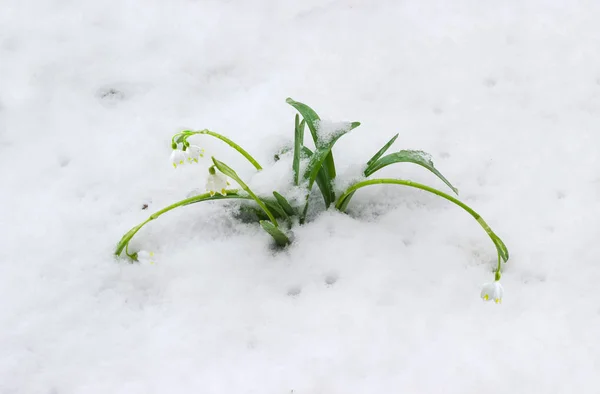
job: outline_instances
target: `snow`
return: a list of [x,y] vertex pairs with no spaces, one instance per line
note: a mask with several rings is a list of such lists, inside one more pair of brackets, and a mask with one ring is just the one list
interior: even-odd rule
[[[600,278],[600,158],[599,4],[589,1],[368,1],[364,0],[250,1],[4,1],[0,13],[0,393],[36,394],[105,393],[449,393],[595,393],[600,383],[600,297],[597,289]],[[271,249],[269,236],[257,226],[235,220],[231,204],[219,202],[192,205],[167,213],[145,227],[133,240],[131,249],[153,251],[156,264],[131,264],[113,259],[113,247],[124,233],[156,211],[204,186],[211,154],[224,161],[261,190],[287,183],[290,175],[272,160],[282,141],[293,141],[294,110],[284,102],[287,96],[307,104],[328,121],[361,121],[361,126],[339,140],[333,151],[342,185],[395,133],[401,133],[393,149],[420,149],[431,153],[438,169],[461,191],[461,198],[481,214],[512,253],[503,275],[504,299],[500,306],[480,300],[481,285],[493,279],[495,247],[471,216],[445,201],[415,189],[377,185],[357,192],[346,215],[329,210],[294,232],[295,244],[283,252]],[[271,171],[271,179],[256,177],[252,166],[220,141],[202,135],[193,140],[208,152],[199,164],[172,168],[170,136],[185,129],[211,129],[235,140]],[[441,181],[419,166],[401,164],[384,168],[378,175],[408,178],[447,190]]]
[[319,145],[324,145],[328,143],[333,139],[350,131],[351,129],[351,122],[333,122],[329,120],[316,120],[316,132],[318,140]]

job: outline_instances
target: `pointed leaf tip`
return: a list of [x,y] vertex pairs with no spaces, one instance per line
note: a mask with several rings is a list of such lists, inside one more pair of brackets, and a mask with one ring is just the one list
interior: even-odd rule
[[392,145],[398,137],[400,133],[398,133],[390,139],[367,163],[367,168],[369,167],[379,159]]
[[285,246],[291,243],[288,236],[272,223],[268,221],[263,220],[259,222],[261,226],[275,241],[279,246]]

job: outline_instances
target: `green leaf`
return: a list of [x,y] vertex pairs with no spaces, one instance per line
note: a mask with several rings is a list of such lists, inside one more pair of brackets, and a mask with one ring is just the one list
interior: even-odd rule
[[494,242],[497,248],[498,252],[505,263],[507,262],[509,258],[509,254],[508,250],[506,246],[501,239],[494,234],[495,238],[494,237]]
[[505,263],[508,261],[509,255],[508,249],[501,239],[495,234],[483,219],[480,217],[476,219],[484,229],[489,233],[491,238],[495,245],[499,255]]
[[335,192],[333,188],[332,182],[331,182],[327,173],[324,168],[321,168],[317,175],[316,182],[321,193],[324,199],[325,204],[326,208],[329,208],[331,204],[335,201]]
[[[324,198],[326,202],[327,208],[335,199],[335,195],[329,174],[325,172],[327,179],[319,178],[319,173],[323,167],[324,161],[339,138],[346,134],[353,129],[359,126],[360,122],[353,122],[349,129],[343,130],[336,134],[326,143],[317,148],[310,158],[304,174],[304,179],[308,181],[308,192],[310,192],[314,183],[318,179],[318,184],[321,189]],[[305,219],[308,208],[308,195],[307,200],[299,221],[303,223]]]
[[[327,209],[335,200],[335,195],[332,184],[326,171],[324,167],[321,167],[317,175],[316,182],[323,197]],[[309,148],[303,147],[302,151],[307,157],[312,157],[313,153]]]
[[[295,108],[302,116],[308,126],[312,136],[316,148],[319,146],[319,139],[317,133],[317,122],[321,119],[314,110],[304,103],[298,102],[290,98],[286,98],[286,102]],[[336,176],[335,165],[332,153],[330,151],[326,158],[324,166],[330,179],[334,179]]]
[[281,208],[277,202],[278,201],[268,200],[263,198],[262,201],[269,209],[273,214],[276,218],[283,218],[288,219],[288,216],[282,207]]
[[235,171],[230,167],[224,163],[212,157],[212,160],[215,166],[222,173],[236,181],[242,187],[245,191],[248,187],[241,179]]
[[[335,195],[332,184],[332,181],[336,176],[335,166],[331,150],[336,141],[343,135],[349,131],[359,126],[360,122],[354,122],[349,125],[349,130],[342,129],[335,133],[329,141],[324,142],[320,141],[317,132],[317,123],[320,119],[316,112],[306,104],[288,98],[286,102],[295,108],[302,116],[308,126],[315,144],[316,149],[309,162],[304,178],[309,180],[309,186],[308,191],[310,192],[315,181],[317,182],[325,201],[326,207],[329,207],[335,200]],[[307,205],[303,211],[307,212]],[[303,221],[303,215],[300,220]]]
[[261,220],[269,220],[268,216],[266,215],[264,211],[257,206],[249,205],[241,205],[239,208],[239,212],[237,213],[237,217],[246,223],[253,223],[258,222]]
[[279,246],[285,246],[291,243],[290,242],[289,238],[277,227],[272,223],[268,221],[263,220],[259,223],[265,231],[270,234],[275,241]]
[[399,135],[400,134],[397,134],[383,146],[367,163],[367,168],[377,161],[391,146],[395,141]]
[[360,125],[360,122],[354,122],[350,124],[349,129],[341,130],[333,136],[330,140],[318,147],[310,158],[309,162],[305,171],[304,178],[309,180],[309,190],[311,189],[316,179],[319,170],[323,165],[326,158],[339,138]]
[[402,162],[410,162],[421,166],[429,170],[445,183],[454,193],[458,194],[458,190],[435,168],[429,154],[422,151],[406,150],[403,150],[384,156],[380,158],[365,169],[364,174],[367,178],[368,177],[377,171],[391,164]]
[[248,186],[249,185],[245,184],[234,170],[224,163],[212,157],[212,161],[219,171],[236,181],[240,186],[244,190],[248,193],[265,212],[269,217],[274,226],[279,226],[275,218],[272,213],[267,207],[261,199],[256,196]]
[[285,212],[290,217],[295,215],[295,211],[291,205],[284,196],[275,191],[274,190],[273,194],[276,199],[278,203]]
[[295,127],[294,150],[293,164],[294,178],[294,183],[297,187],[299,183],[300,161],[300,156],[303,143],[304,135],[304,131],[306,122],[304,119],[299,124],[299,117],[296,113],[295,120]]
[[296,101],[290,98],[286,98],[286,102],[295,108],[302,116],[308,126],[315,144],[316,145],[318,140],[317,129],[317,122],[320,118],[314,110],[307,105]]

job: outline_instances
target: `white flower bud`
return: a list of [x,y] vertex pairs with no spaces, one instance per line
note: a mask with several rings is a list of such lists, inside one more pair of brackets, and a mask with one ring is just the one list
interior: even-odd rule
[[501,303],[504,291],[502,285],[497,281],[491,283],[487,283],[483,285],[481,293],[481,298],[486,301],[493,300],[496,304]]
[[217,172],[214,174],[209,174],[206,185],[206,189],[210,194],[212,196],[218,193],[224,196],[226,195],[226,188],[230,185],[226,176],[221,173]]

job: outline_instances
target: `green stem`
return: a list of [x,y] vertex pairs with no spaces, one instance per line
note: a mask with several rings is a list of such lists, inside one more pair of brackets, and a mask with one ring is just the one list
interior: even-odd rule
[[310,194],[308,193],[306,196],[305,200],[305,204],[300,217],[299,220],[299,224],[302,225],[305,223],[306,217],[308,211],[309,201]]
[[180,133],[187,136],[203,134],[210,135],[223,141],[230,146],[236,150],[241,154],[258,170],[262,170],[261,166],[249,153],[240,146],[228,138],[222,135],[212,131],[206,129],[199,131],[191,131],[187,130]]
[[348,202],[343,200],[347,198],[351,198],[354,192],[359,189],[370,185],[381,184],[394,184],[412,187],[427,191],[445,199],[459,206],[469,213],[481,226],[486,232],[496,247],[500,259],[508,260],[508,251],[505,245],[495,233],[491,229],[479,214],[467,205],[450,195],[431,187],[413,181],[397,179],[382,178],[363,181],[355,184],[348,188],[339,198],[336,203],[336,209],[344,212]]
[[497,269],[495,273],[495,281],[499,281],[501,277],[501,268],[502,262],[500,252],[498,255],[498,262]]
[[246,184],[242,182],[243,183],[239,185],[251,196],[249,197],[255,200],[255,201],[259,206],[267,215],[275,227],[278,227],[278,223],[276,219],[269,209],[267,207],[249,188]]
[[278,223],[273,215],[264,203],[254,194],[246,183],[242,181],[238,174],[230,167],[226,164],[212,157],[213,162],[219,171],[236,181],[240,186],[244,190],[249,194],[251,198],[255,200],[260,207],[268,216],[271,221],[275,227],[278,227]]
[[216,194],[212,196],[208,193],[203,194],[185,199],[170,205],[152,214],[148,219],[129,230],[120,240],[115,250],[115,255],[120,255],[124,249],[128,246],[129,242],[142,227],[151,221],[156,219],[163,214],[181,206],[189,205],[197,202],[214,200],[227,199],[250,199],[250,197],[237,195],[238,190],[226,190],[226,196]]

